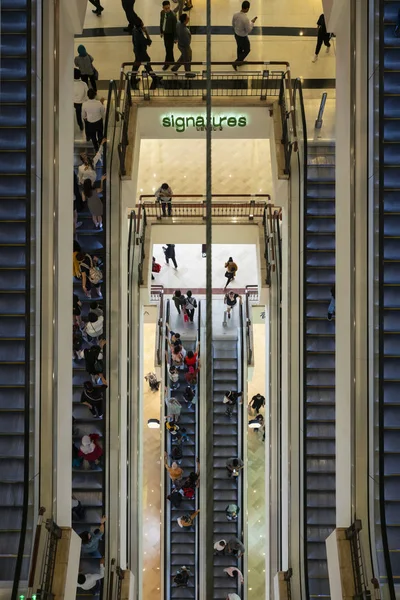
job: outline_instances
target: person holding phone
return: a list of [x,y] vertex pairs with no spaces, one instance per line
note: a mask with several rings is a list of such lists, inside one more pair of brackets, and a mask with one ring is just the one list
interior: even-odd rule
[[248,35],[252,30],[257,19],[255,16],[252,20],[249,20],[247,14],[250,8],[250,2],[247,0],[243,0],[241,11],[233,15],[232,24],[234,30],[234,34],[237,45],[237,59],[231,64],[236,71],[237,67],[243,64],[251,49]]

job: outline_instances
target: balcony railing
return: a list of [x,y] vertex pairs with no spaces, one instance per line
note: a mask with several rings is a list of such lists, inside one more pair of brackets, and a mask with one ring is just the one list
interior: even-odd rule
[[[172,196],[172,212],[171,216],[164,215],[161,204],[157,201],[153,195],[141,195],[139,199],[137,227],[141,227],[141,220],[165,221],[169,223],[184,219],[192,219],[202,221],[206,219],[206,198],[202,195],[176,195]],[[212,204],[212,217],[216,219],[228,219],[232,222],[241,222],[246,221],[263,220],[266,207],[270,205],[270,196],[267,194],[246,195],[224,194],[214,194]]]

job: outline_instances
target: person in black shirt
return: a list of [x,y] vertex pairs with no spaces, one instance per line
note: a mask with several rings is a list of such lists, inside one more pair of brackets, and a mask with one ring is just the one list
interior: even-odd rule
[[329,51],[331,45],[330,42],[331,34],[327,32],[324,14],[321,14],[317,22],[318,30],[317,45],[316,43],[315,55],[312,62],[316,62],[318,60],[318,56],[323,43],[327,48],[326,52],[330,52]]
[[148,46],[150,46],[152,42],[142,21],[139,18],[133,29],[132,39],[135,57],[135,62],[131,70],[136,73],[143,62],[144,64],[144,68],[153,80],[153,85],[159,82],[163,79],[157,76],[154,72],[151,65],[151,59],[147,51]]
[[233,308],[237,303],[237,299],[238,297],[241,303],[242,301],[242,296],[232,291],[231,291],[225,295],[224,303],[228,306],[227,307],[228,318],[231,318],[231,311]]
[[[237,405],[237,400],[242,397],[243,392],[239,392],[235,391],[231,390],[233,391],[227,391],[224,396],[223,403],[226,404],[226,410],[225,414],[230,418],[231,418],[233,411],[233,406]],[[239,403],[242,404],[242,398]]]
[[260,414],[259,413],[261,407],[265,406],[265,397],[258,393],[258,394],[254,395],[250,401],[249,402],[249,406],[256,411],[256,414]]
[[163,65],[163,70],[167,70],[171,65],[175,63],[174,54],[174,43],[177,39],[176,30],[177,21],[174,12],[172,12],[169,0],[164,0],[162,4],[162,10],[160,16],[160,35],[163,39],[166,53],[164,67]]
[[105,386],[95,387],[91,381],[87,381],[83,383],[84,387],[82,392],[80,402],[88,407],[93,416],[101,419],[103,416],[103,390],[107,387]]

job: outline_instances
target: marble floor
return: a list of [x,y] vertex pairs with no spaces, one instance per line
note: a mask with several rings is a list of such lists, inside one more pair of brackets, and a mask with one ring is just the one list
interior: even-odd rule
[[[318,62],[314,64],[311,60],[313,56],[316,42],[316,22],[322,11],[322,0],[268,0],[251,0],[250,17],[257,16],[257,27],[267,28],[267,35],[261,35],[261,30],[257,28],[251,36],[252,49],[248,60],[285,61],[290,62],[292,77],[317,78],[335,78],[336,61],[335,56],[335,41],[329,55],[322,51]],[[127,24],[120,0],[102,0],[104,11],[100,18],[92,14],[92,5],[88,4],[83,37],[76,39],[76,45],[83,43],[94,58],[101,80],[119,79],[120,64],[134,60],[130,34],[124,34],[122,28]],[[231,61],[235,56],[235,43],[230,30],[232,14],[241,8],[238,0],[212,1],[212,22],[215,32],[212,37],[212,61]],[[153,43],[150,50],[150,56],[155,63],[164,59],[163,42],[158,35],[160,3],[137,0],[135,9],[151,32]],[[193,9],[190,13],[190,24],[194,31],[192,42],[193,61],[205,61],[206,39],[204,33],[196,33],[195,26],[204,26],[206,21],[205,0],[195,0]],[[314,90],[314,97],[318,97],[318,90]]]
[[[137,186],[137,195],[144,194],[153,194],[158,187],[166,180],[175,194],[204,194],[206,190],[205,165],[205,140],[175,139],[141,139]],[[266,139],[253,139],[249,140],[241,139],[214,139],[212,145],[212,189],[215,194],[243,193],[250,194],[261,193],[272,194],[272,178],[270,140]],[[176,168],[176,157],[189,157],[181,168]]]
[[[160,392],[152,392],[146,382],[144,386],[143,401],[143,448],[145,448],[145,459],[143,467],[143,483],[142,498],[143,512],[142,516],[143,530],[142,546],[143,552],[143,571],[142,575],[143,593],[144,600],[158,600],[161,596],[161,573],[160,569],[161,559],[160,545],[161,535],[161,525],[160,521],[161,503],[160,481],[161,473],[161,429],[149,429],[146,422],[151,418],[160,418],[161,404]],[[154,359],[156,332],[156,311],[152,311],[146,307],[147,312],[154,313],[154,322],[145,322],[143,326],[143,374],[154,371]],[[146,321],[151,320],[148,315]]]

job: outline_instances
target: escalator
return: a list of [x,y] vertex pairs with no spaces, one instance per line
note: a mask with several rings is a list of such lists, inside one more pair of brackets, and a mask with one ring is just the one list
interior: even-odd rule
[[[213,340],[213,406],[214,420],[213,437],[214,459],[213,463],[214,511],[214,543],[220,540],[228,541],[235,537],[242,541],[243,495],[243,472],[237,477],[228,477],[226,463],[229,458],[242,458],[241,433],[241,419],[239,415],[241,405],[233,406],[233,413],[230,418],[225,414],[227,406],[222,402],[226,391],[242,391],[237,388],[241,385],[240,376],[240,355],[238,351],[238,338],[221,340]],[[228,577],[224,570],[228,567],[235,566],[243,572],[242,560],[230,555],[214,555],[214,593],[213,600],[225,600],[230,593],[237,593],[240,597],[240,585],[236,578]],[[236,504],[240,509],[238,521],[228,521],[225,510],[229,504]]]
[[32,532],[32,506],[29,492],[30,468],[29,438],[30,430],[30,294],[32,285],[30,279],[31,258],[30,253],[31,231],[31,216],[35,211],[31,204],[31,162],[30,149],[33,142],[30,128],[31,108],[31,50],[30,46],[31,4],[30,0],[3,0],[0,7],[1,26],[0,115],[0,361],[0,559],[0,587],[11,587],[11,581],[16,580],[12,598],[16,597],[18,580],[27,580]]
[[[165,557],[166,561],[165,596],[167,600],[178,598],[184,600],[198,598],[198,517],[194,520],[194,525],[188,530],[179,526],[177,520],[180,516],[193,514],[199,507],[199,491],[197,487],[194,498],[183,498],[179,508],[174,507],[169,500],[166,500],[166,517],[165,521],[166,533],[166,544]],[[170,397],[175,397],[181,404],[182,408],[179,423],[180,432],[185,428],[188,439],[181,444],[182,458],[178,462],[184,473],[184,479],[192,472],[196,472],[196,458],[199,454],[199,424],[198,413],[200,389],[199,377],[196,389],[196,394],[192,404],[186,403],[183,396],[187,384],[185,378],[185,370],[181,370],[179,374],[179,387],[175,390],[169,392]],[[187,587],[177,587],[173,579],[178,570],[183,566],[187,567],[191,573]],[[192,330],[182,330],[181,336],[185,350],[196,351],[197,341],[190,334]],[[165,445],[169,464],[173,461],[171,454],[172,450],[176,444],[176,439],[166,431]],[[171,479],[166,471],[165,484],[166,496],[171,493]],[[200,301],[195,316],[200,327],[201,309],[201,303]],[[165,381],[168,382],[168,373],[169,365],[166,361],[165,368]],[[167,324],[169,321],[169,311],[170,305],[168,300],[167,307]]]
[[400,189],[400,101],[399,76],[400,39],[394,35],[400,3],[381,0],[380,4],[379,21],[379,132],[375,133],[379,141],[379,338],[379,456],[378,460],[379,482],[379,521],[382,540],[377,542],[379,571],[381,584],[388,585],[391,599],[398,598],[400,594],[400,473],[399,465],[400,443],[400,380],[399,376],[400,342],[400,203],[399,199]]
[[[73,512],[72,526],[78,534],[84,531],[90,531],[99,526],[101,517],[104,513],[104,467],[105,457],[103,453],[102,466],[96,469],[86,469],[81,466],[72,468],[72,494],[82,505],[85,511],[83,519],[77,519]],[[106,411],[105,401],[103,403],[104,419],[95,418],[91,413],[88,407],[80,403],[84,381],[90,381],[90,375],[86,372],[84,359],[79,360],[75,357],[73,365],[73,443],[78,450],[83,435],[98,434],[99,442],[105,452],[105,442],[104,438]],[[78,213],[78,221],[83,222],[76,232],[75,238],[81,247],[83,252],[98,256],[103,262],[105,258],[105,232],[94,227],[90,213],[85,210]],[[92,293],[93,297],[89,298],[83,293],[81,281],[74,277],[73,291],[79,298],[82,303],[82,315],[83,319],[87,318],[91,301],[98,301],[102,308],[105,316],[106,311],[105,300],[105,288],[103,283],[101,287],[102,297],[97,298],[94,290]],[[104,552],[101,544],[98,552],[94,553],[89,556],[81,555],[80,572],[85,573],[95,573],[99,571],[99,560]],[[75,146],[75,170],[80,163],[79,153],[86,150],[91,157],[93,153],[93,146],[84,143]],[[87,597],[89,593],[77,587],[77,597]],[[102,177],[102,167],[98,164],[96,170],[98,181]],[[88,348],[90,344],[84,343],[83,348]],[[104,265],[102,269],[104,275]]]
[[325,541],[335,527],[336,520],[335,513],[335,320],[327,321],[327,311],[330,300],[330,290],[335,281],[335,147],[333,143],[308,143],[306,185],[304,197],[304,373],[303,413],[304,443],[304,546],[307,597],[330,597]]

